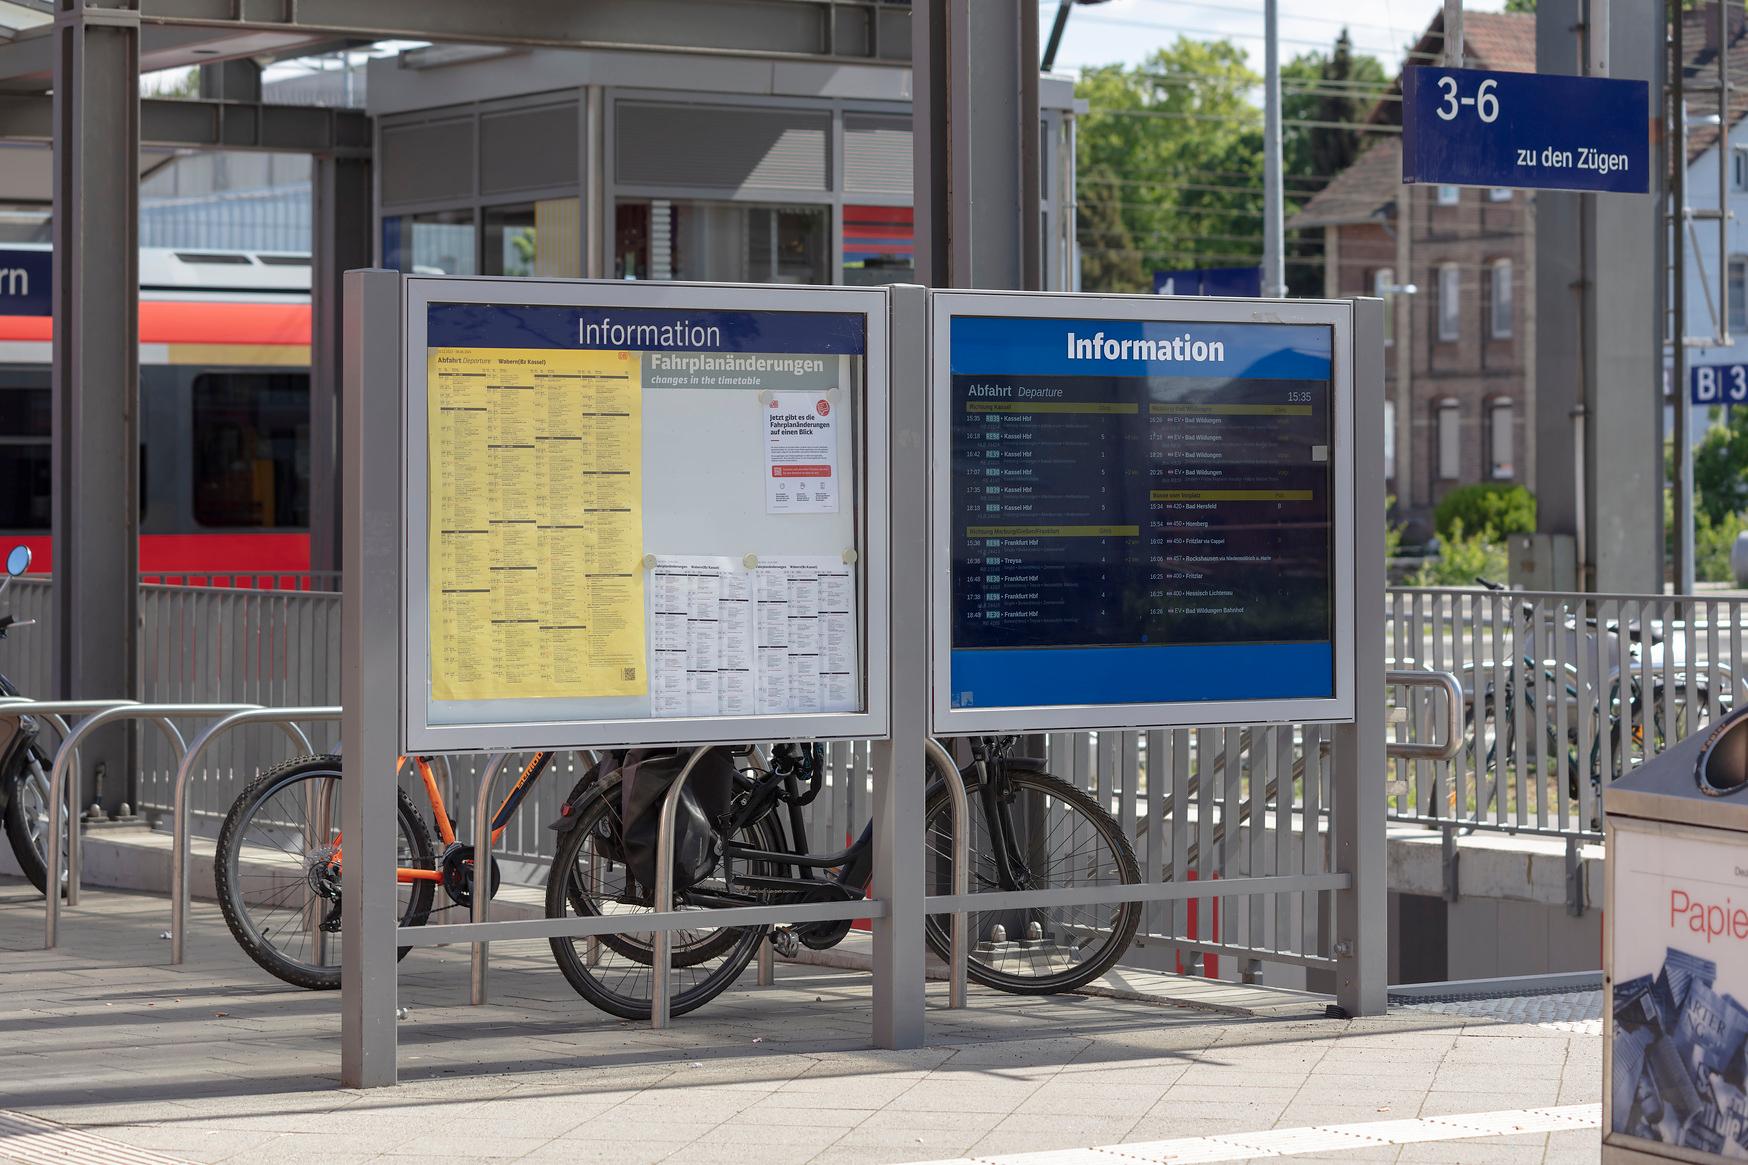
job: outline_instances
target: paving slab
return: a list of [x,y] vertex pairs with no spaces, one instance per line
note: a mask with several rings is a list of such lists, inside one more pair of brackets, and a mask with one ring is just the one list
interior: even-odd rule
[[339,994],[294,990],[259,971],[235,946],[211,903],[194,904],[187,965],[169,967],[162,897],[93,890],[64,915],[60,950],[41,951],[42,902],[25,883],[0,878],[0,1023],[9,1053],[0,1063],[0,1113],[110,1146],[114,1161],[557,1161],[630,1165],[893,1165],[963,1158],[1023,1163],[1029,1153],[1109,1165],[1159,1158],[1160,1144],[1195,1144],[1195,1160],[1286,1159],[1573,1162],[1597,1158],[1596,1129],[1553,1121],[1550,1131],[1467,1136],[1468,1126],[1440,1127],[1439,1140],[1368,1144],[1342,1131],[1375,1122],[1466,1116],[1505,1130],[1527,1110],[1555,1104],[1595,1107],[1601,1088],[1600,1040],[1581,1008],[1543,1025],[1529,1008],[1393,1008],[1386,1017],[1328,1019],[1318,996],[1127,970],[1092,994],[1037,999],[974,989],[967,1011],[946,1010],[943,986],[930,985],[929,1048],[893,1052],[872,1048],[868,976],[845,968],[781,964],[776,986],[757,988],[750,975],[714,1003],[659,1032],[594,1011],[567,987],[542,943],[493,944],[489,1004],[469,1007],[467,949],[417,950],[400,965],[400,1085],[362,1092],[338,1086]]

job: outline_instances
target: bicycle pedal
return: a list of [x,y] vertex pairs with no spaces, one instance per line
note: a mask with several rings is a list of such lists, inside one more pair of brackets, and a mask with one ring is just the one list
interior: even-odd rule
[[798,957],[802,945],[799,939],[792,930],[784,929],[778,929],[771,932],[770,941],[776,953],[783,958],[790,959]]

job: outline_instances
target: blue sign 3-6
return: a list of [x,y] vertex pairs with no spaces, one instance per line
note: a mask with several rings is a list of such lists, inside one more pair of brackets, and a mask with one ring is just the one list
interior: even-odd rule
[[1646,81],[1544,74],[1421,67],[1403,73],[1403,182],[1641,193],[1648,192],[1650,175],[1649,89]]

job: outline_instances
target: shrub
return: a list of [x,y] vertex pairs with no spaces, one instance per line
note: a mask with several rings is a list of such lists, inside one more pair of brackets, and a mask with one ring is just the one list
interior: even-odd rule
[[1506,550],[1502,543],[1477,536],[1466,536],[1462,520],[1454,521],[1451,536],[1441,538],[1438,556],[1427,560],[1406,582],[1414,586],[1474,586],[1478,577],[1501,580],[1508,571]]
[[1536,526],[1536,507],[1533,495],[1523,486],[1498,483],[1479,483],[1460,487],[1451,491],[1436,507],[1434,517],[1435,528],[1441,540],[1449,542],[1465,531],[1485,542],[1502,544],[1510,534],[1533,532]]
[[1748,523],[1748,514],[1727,515],[1721,522],[1714,522],[1704,507],[1695,507],[1695,572],[1697,580],[1711,582],[1733,582],[1730,555],[1737,536]]

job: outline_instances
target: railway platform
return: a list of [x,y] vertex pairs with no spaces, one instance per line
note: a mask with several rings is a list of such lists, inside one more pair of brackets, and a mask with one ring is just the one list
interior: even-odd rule
[[169,967],[161,898],[95,890],[69,911],[62,948],[40,950],[40,900],[24,882],[0,878],[0,1160],[408,1162],[414,1160],[799,1165],[992,1160],[1008,1165],[1132,1165],[1136,1162],[1312,1159],[1421,1162],[1583,1162],[1597,1159],[1601,1074],[1600,1002],[1576,993],[1532,1001],[1428,1002],[1362,1021],[1325,1018],[1321,996],[1155,976],[1120,993],[1027,999],[974,989],[967,1011],[929,1010],[933,1047],[900,1053],[867,1049],[867,976],[817,967],[781,966],[774,988],[744,984],[663,1032],[607,1017],[574,996],[553,968],[544,943],[495,943],[492,1003],[468,1007],[466,951],[415,951],[401,966],[401,1086],[365,1092],[338,1087],[339,995],[288,990],[245,960],[210,903],[196,902],[191,962]]

